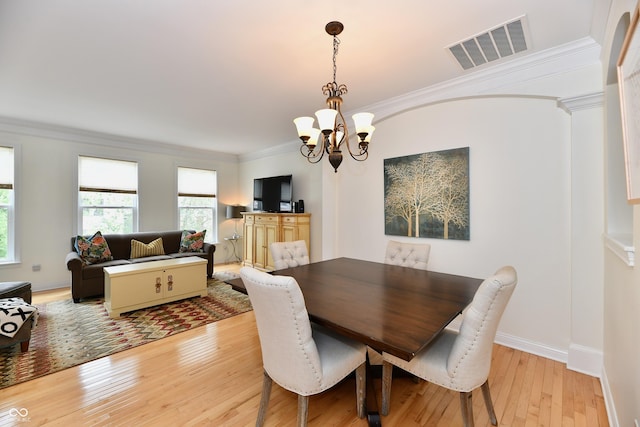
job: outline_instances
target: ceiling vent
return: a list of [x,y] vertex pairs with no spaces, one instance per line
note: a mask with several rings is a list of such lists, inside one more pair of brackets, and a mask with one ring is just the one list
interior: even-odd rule
[[447,48],[453,55],[463,69],[468,70],[493,61],[524,51],[528,49],[527,37],[525,37],[525,33],[524,16],[477,35],[467,40],[458,43]]

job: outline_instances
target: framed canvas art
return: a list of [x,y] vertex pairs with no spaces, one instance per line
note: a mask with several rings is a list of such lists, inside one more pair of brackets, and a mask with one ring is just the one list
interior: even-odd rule
[[385,223],[385,234],[402,236],[465,240],[469,240],[470,233],[469,220],[469,147],[384,159]]

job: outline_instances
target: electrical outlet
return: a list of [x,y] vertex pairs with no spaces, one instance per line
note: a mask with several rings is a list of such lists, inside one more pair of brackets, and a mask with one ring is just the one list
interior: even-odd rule
[[39,264],[36,264],[32,265],[32,271],[35,272],[40,271],[41,269],[41,265]]

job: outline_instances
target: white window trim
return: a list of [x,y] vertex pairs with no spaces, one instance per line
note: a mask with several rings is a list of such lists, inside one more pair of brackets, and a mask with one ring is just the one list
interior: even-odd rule
[[[88,157],[100,159],[135,163],[138,169],[136,187],[136,196],[134,205],[132,209],[133,222],[132,227],[132,232],[138,232],[139,216],[139,193],[140,181],[139,172],[140,162],[137,160],[117,157],[104,154],[89,154],[77,153],[75,159],[74,178],[74,182],[76,190],[74,193],[74,203],[76,207],[74,222],[76,225],[76,234],[83,234],[83,220],[82,209],[89,206],[80,206],[80,200],[79,195],[80,191],[79,174],[79,157]],[[117,206],[107,206],[110,208],[114,208]]]
[[10,209],[10,224],[7,238],[8,242],[8,259],[5,261],[0,261],[0,266],[11,266],[21,263],[21,252],[20,237],[21,223],[20,216],[21,186],[22,182],[21,178],[22,172],[22,154],[21,145],[10,143],[0,140],[0,145],[4,147],[13,148],[14,173],[13,182],[13,203]]
[[[212,208],[212,217],[213,225],[212,223],[213,230],[207,230],[206,241],[215,244],[218,240],[218,220],[217,220],[219,212],[218,195],[218,172],[216,169],[212,169],[208,167],[189,166],[178,164],[174,164],[175,178],[175,195],[176,219],[175,219],[177,228],[181,228],[180,219],[181,208],[179,205],[179,198],[181,195],[179,189],[179,169],[198,169],[215,173],[215,187],[213,193],[208,196],[214,198],[214,207]],[[199,229],[194,231],[200,231]]]

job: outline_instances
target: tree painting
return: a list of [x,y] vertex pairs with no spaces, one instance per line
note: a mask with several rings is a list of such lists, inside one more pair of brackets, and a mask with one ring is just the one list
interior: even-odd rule
[[384,160],[385,210],[385,235],[402,235],[412,237],[425,237],[464,240],[469,240],[469,147],[461,148],[401,157]]

